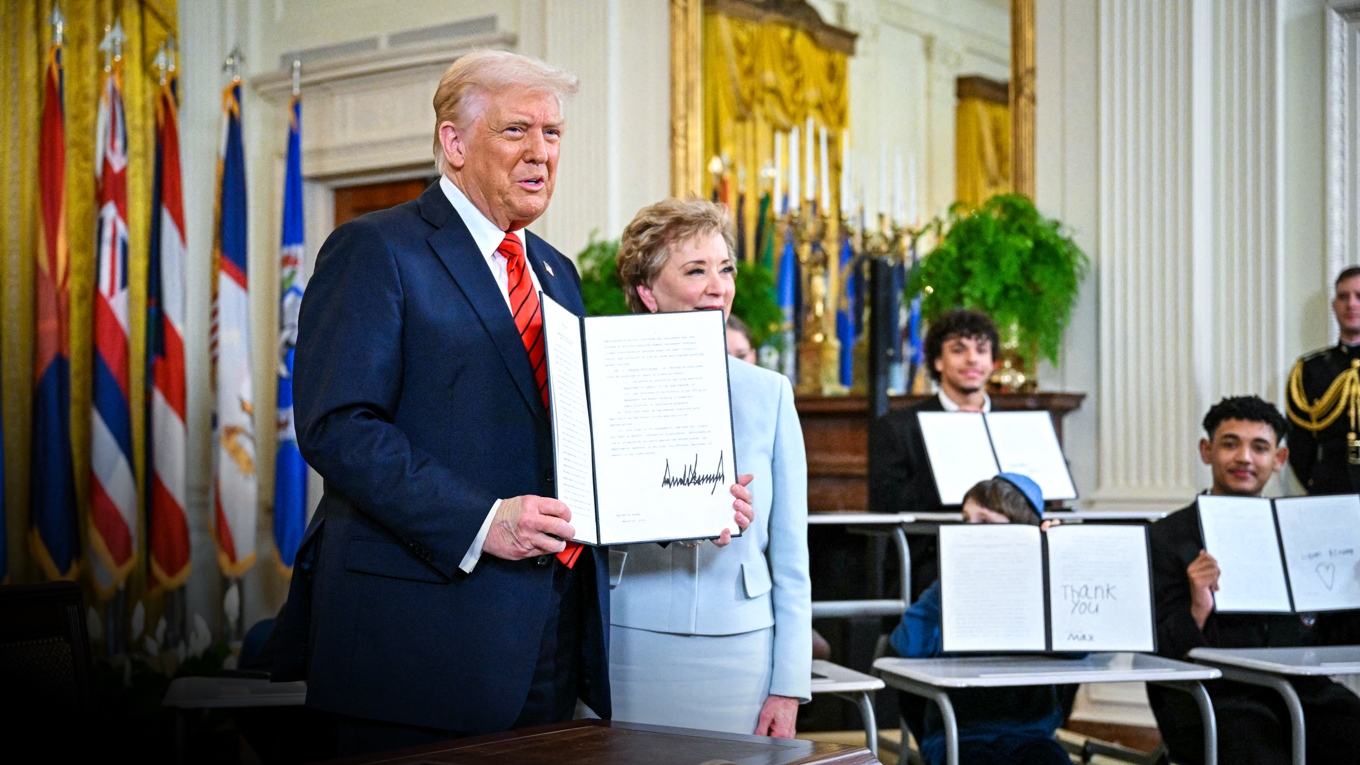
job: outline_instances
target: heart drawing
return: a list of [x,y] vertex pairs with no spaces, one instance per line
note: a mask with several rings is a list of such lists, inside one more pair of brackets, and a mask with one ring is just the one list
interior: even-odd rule
[[1328,562],[1321,562],[1316,567],[1317,574],[1328,591],[1332,591],[1335,580],[1335,564]]

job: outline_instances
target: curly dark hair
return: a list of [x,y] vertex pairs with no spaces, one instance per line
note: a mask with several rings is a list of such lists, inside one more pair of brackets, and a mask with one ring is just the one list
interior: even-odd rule
[[1212,441],[1218,427],[1226,420],[1236,420],[1268,424],[1276,435],[1277,446],[1285,440],[1287,425],[1285,418],[1275,406],[1254,395],[1246,396],[1226,397],[1210,408],[1202,423],[1208,437]]
[[979,341],[984,339],[989,340],[993,362],[996,359],[999,347],[999,335],[995,324],[990,317],[979,311],[968,309],[955,309],[946,313],[929,326],[924,346],[926,369],[933,380],[939,382],[940,374],[935,368],[935,361],[940,357],[944,343],[952,338],[957,337]]

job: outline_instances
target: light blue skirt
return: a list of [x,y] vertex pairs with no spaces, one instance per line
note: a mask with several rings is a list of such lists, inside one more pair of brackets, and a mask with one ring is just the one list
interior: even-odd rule
[[680,635],[616,626],[611,626],[610,673],[613,720],[752,735],[771,685],[774,627],[728,636]]

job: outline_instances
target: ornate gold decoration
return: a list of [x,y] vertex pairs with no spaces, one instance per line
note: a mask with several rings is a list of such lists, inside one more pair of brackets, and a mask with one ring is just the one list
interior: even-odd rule
[[1344,412],[1348,413],[1350,425],[1347,435],[1348,459],[1351,464],[1360,465],[1360,441],[1356,438],[1360,429],[1360,360],[1353,360],[1351,367],[1337,377],[1315,402],[1309,401],[1303,385],[1303,360],[1299,359],[1292,371],[1288,383],[1289,405],[1286,410],[1292,422],[1316,435],[1331,426]]
[[1011,125],[1011,187],[1014,192],[1033,199],[1035,192],[1035,50],[1034,29],[1035,0],[1011,0],[1011,80],[1009,92]]
[[702,194],[704,165],[702,135],[701,46],[702,0],[670,0],[671,40],[671,191],[673,196],[682,197]]

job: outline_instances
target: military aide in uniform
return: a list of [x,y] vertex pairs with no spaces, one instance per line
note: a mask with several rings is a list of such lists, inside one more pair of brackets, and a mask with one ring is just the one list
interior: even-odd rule
[[1331,303],[1340,328],[1340,340],[1338,345],[1309,353],[1298,360],[1289,378],[1288,397],[1290,460],[1293,471],[1310,495],[1360,492],[1360,341],[1360,266],[1342,270],[1335,283],[1335,297]]

